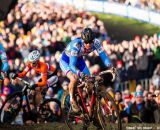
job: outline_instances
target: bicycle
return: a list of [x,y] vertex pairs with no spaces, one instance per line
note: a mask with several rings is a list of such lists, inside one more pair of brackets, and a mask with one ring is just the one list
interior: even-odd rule
[[[113,74],[112,70],[109,70],[101,72],[96,76],[91,76],[83,80],[85,81],[81,82],[78,83],[80,83],[77,87],[77,91],[75,91],[75,95],[77,102],[77,103],[80,108],[80,112],[78,113],[74,113],[71,108],[69,101],[69,95],[66,91],[62,99],[62,106],[64,117],[65,124],[66,124],[69,130],[73,130],[77,128],[79,128],[85,130],[89,127],[91,121],[96,126],[98,130],[102,129],[105,130],[114,130],[114,129],[118,130],[122,130],[122,126],[119,111],[117,106],[114,100],[106,90],[106,87],[102,85],[103,80],[105,80],[102,76],[106,74]],[[90,99],[88,103],[89,104],[87,107],[86,102],[87,96],[83,96],[84,88],[85,90],[89,95],[92,95],[88,98]],[[90,88],[85,88],[88,87],[88,84],[90,84]],[[117,74],[114,74],[114,79],[116,75]],[[87,92],[89,90],[90,92]]]
[[[24,84],[24,86],[22,90],[14,93],[9,96],[3,104],[0,110],[0,122],[2,123],[11,124],[15,119],[21,110],[23,110],[23,105],[22,103],[25,98],[26,102],[26,106],[29,112],[31,112],[30,102],[29,99],[29,95],[31,92],[32,91],[30,83],[20,78],[16,78],[19,80]],[[40,118],[45,121],[50,120],[53,116],[57,116],[57,115],[50,107],[51,102],[52,104],[57,104],[55,105],[59,107],[58,108],[61,112],[61,104],[59,100],[54,98],[49,98],[51,99],[44,99],[41,104],[40,102],[39,109],[37,111],[38,118]],[[60,117],[61,119],[61,115],[59,115]]]

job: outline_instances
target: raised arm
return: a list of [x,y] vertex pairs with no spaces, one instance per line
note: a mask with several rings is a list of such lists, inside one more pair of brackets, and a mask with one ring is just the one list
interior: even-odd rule
[[98,41],[100,40],[95,39],[94,45],[101,59],[105,65],[107,67],[112,65],[112,64],[109,58],[105,52],[100,42]]

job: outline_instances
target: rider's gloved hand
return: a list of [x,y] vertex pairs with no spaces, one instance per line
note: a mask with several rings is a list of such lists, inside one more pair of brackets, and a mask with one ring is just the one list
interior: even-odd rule
[[30,89],[34,90],[37,86],[38,88],[38,85],[36,84],[32,84],[34,85],[31,85]]
[[111,69],[114,74],[117,74],[117,69],[114,67],[111,68]]
[[84,79],[89,76],[85,74],[84,73],[79,71],[78,76],[82,79]]
[[119,77],[118,74],[117,69],[115,67],[111,67],[111,69],[110,69],[112,72],[112,77],[113,75],[112,82],[116,80],[115,79]]
[[13,79],[17,78],[18,76],[18,74],[13,73],[11,77]]
[[105,66],[109,69],[113,67],[114,66],[110,63]]
[[110,63],[106,65],[107,68],[113,72],[111,73],[116,73],[117,71],[115,67]]

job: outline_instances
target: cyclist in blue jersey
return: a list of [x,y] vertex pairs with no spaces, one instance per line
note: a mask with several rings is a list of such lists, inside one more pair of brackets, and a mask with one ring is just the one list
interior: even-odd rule
[[69,87],[70,101],[72,108],[73,111],[75,112],[79,112],[80,109],[79,108],[74,98],[74,88],[77,82],[79,77],[83,77],[86,75],[90,75],[89,69],[87,67],[83,58],[83,56],[84,56],[95,50],[97,51],[100,57],[104,63],[107,67],[111,67],[112,66],[111,62],[108,57],[105,53],[98,39],[95,38],[94,33],[91,28],[86,28],[82,31],[81,36],[81,38],[77,38],[70,42],[62,53],[62,55],[60,61],[60,66],[62,70],[70,80],[70,82],[68,86]]
[[[1,74],[0,74],[0,92],[2,88],[1,87],[2,86],[3,77],[4,77],[4,75],[6,75],[6,73],[8,71],[9,65],[8,65],[7,55],[6,55],[5,49],[3,48],[3,45],[0,43],[0,60],[1,60],[0,65],[1,68],[0,68],[1,70],[0,71],[1,71]],[[1,93],[1,92],[0,93]]]

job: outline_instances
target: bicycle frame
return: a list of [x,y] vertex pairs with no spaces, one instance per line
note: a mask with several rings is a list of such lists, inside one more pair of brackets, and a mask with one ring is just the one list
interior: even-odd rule
[[89,106],[90,110],[89,111],[84,100],[82,93],[82,88],[85,86],[81,87],[79,87],[78,86],[77,91],[80,97],[81,102],[82,100],[82,105],[83,109],[89,116],[90,118],[92,115],[92,111],[93,107],[96,102],[97,94],[97,89],[99,85],[97,80],[93,85],[94,85],[92,92],[91,101],[90,99]]
[[[106,88],[103,81],[105,80],[103,76],[103,74],[112,74],[112,78],[111,81],[114,81],[116,74],[117,76],[116,69],[115,72],[112,70],[101,71],[98,75],[92,75],[88,77],[84,77],[84,79],[80,79],[79,81],[79,85],[77,86],[75,94],[77,102],[77,103],[79,106],[81,111],[78,113],[72,113],[72,107],[65,104],[66,99],[67,95],[65,94],[64,96],[63,105],[67,105],[64,108],[66,116],[65,122],[67,126],[70,130],[74,130],[75,126],[75,125],[79,123],[79,119],[81,120],[80,123],[84,124],[80,127],[84,130],[84,129],[87,130],[87,129],[92,121],[93,121],[93,125],[95,125],[99,130],[99,128],[105,130],[109,128],[107,127],[108,123],[112,130],[112,124],[115,123],[116,127],[117,125],[118,130],[121,130],[121,123],[120,118],[119,111],[115,102],[113,98],[107,93]],[[88,96],[84,96],[82,92],[86,91]],[[114,107],[115,109],[116,110],[112,111],[111,107]],[[84,87],[86,90],[83,91]],[[88,86],[90,87],[92,88],[88,88]],[[86,100],[86,98],[88,99],[90,100]],[[111,104],[111,105],[109,104],[110,102]],[[86,85],[87,83],[87,87]],[[116,115],[116,119],[115,117]],[[78,121],[77,119],[78,117]]]
[[[27,89],[28,86],[26,84],[22,90],[22,94],[24,98],[25,96],[26,102],[26,103],[28,111],[31,111],[30,105],[28,104],[30,104],[29,101],[27,91],[28,87]],[[23,98],[23,100],[24,100],[24,99]]]
[[[28,97],[27,91],[29,88],[30,84],[26,81],[20,78],[16,78],[21,81],[25,84],[21,92],[22,92],[22,96],[25,97],[26,101],[27,104],[26,104],[28,111],[31,111],[30,105]],[[24,100],[23,98],[22,102]]]

